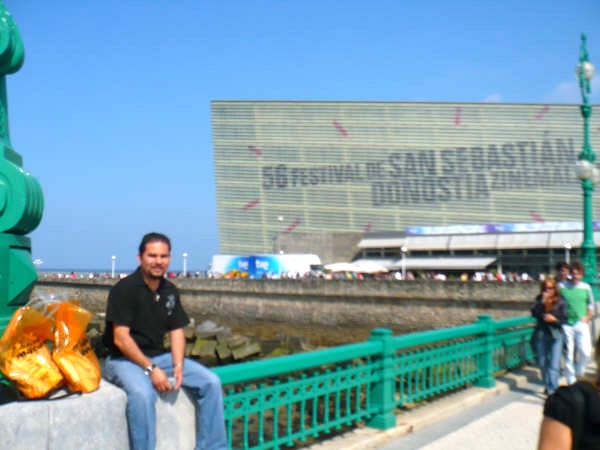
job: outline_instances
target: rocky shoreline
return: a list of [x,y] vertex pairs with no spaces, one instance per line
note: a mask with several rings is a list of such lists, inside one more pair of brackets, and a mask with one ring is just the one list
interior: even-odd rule
[[[184,330],[186,341],[186,357],[196,360],[208,367],[223,365],[259,359],[264,359],[307,351],[316,349],[308,344],[304,338],[298,337],[281,336],[277,339],[261,340],[256,337],[232,332],[231,328],[217,324],[209,320],[196,324],[193,318]],[[103,313],[98,313],[90,323],[87,330],[88,337],[96,354],[101,360],[107,356],[107,350],[102,341],[102,336],[105,326]],[[166,349],[170,346],[168,333],[163,341]]]

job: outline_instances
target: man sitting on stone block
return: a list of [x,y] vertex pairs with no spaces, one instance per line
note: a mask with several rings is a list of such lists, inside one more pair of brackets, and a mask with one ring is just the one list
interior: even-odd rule
[[[185,386],[197,400],[197,438],[196,449],[213,450],[227,449],[221,385],[219,378],[211,371],[195,361],[184,358],[185,346],[184,328],[189,320],[180,302],[179,293],[175,285],[163,277],[169,267],[171,247],[169,237],[159,233],[149,233],[144,236],[139,247],[138,260],[139,266],[134,273],[118,282],[109,293],[106,315],[106,329],[103,340],[111,352],[105,363],[103,374],[106,379],[125,390],[127,397],[127,406],[126,410],[131,448],[138,450],[153,450],[156,444],[156,415],[155,404],[159,393]],[[163,338],[167,331],[170,335],[170,353],[163,348]]]

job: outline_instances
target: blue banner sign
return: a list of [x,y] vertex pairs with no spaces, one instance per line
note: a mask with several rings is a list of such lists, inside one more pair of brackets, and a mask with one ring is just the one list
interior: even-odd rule
[[[421,226],[409,227],[405,230],[407,235],[447,235],[487,233],[514,232],[545,232],[568,231],[582,231],[583,227],[581,222],[535,222],[531,223],[507,224],[458,225],[440,226]],[[600,230],[600,222],[594,220],[594,230]]]

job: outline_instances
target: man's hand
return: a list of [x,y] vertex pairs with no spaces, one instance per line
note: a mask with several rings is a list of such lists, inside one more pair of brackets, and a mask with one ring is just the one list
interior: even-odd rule
[[149,376],[155,389],[159,392],[165,392],[171,390],[171,386],[169,382],[166,374],[163,370],[156,366],[151,372]]
[[178,389],[181,387],[183,379],[183,369],[181,364],[175,364],[173,368],[174,376],[176,380],[176,386],[172,389]]
[[183,379],[183,367],[185,352],[186,342],[183,328],[179,328],[171,331],[170,334],[171,350],[173,362],[173,371],[176,382],[175,390],[181,387]]
[[[151,360],[141,351],[131,336],[129,327],[113,324],[114,342],[116,346],[120,349],[124,356],[141,367],[144,368],[151,364]],[[153,385],[157,391],[162,392],[169,391],[171,387],[166,374],[162,369],[156,367],[150,372],[149,376]]]

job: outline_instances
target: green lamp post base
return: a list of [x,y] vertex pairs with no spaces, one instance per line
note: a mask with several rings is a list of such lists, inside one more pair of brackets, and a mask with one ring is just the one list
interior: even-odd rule
[[4,233],[0,233],[0,267],[4,268],[0,276],[0,298],[5,300],[0,303],[0,331],[5,329],[17,308],[27,303],[37,278],[37,272],[31,258],[31,243],[28,237]]

